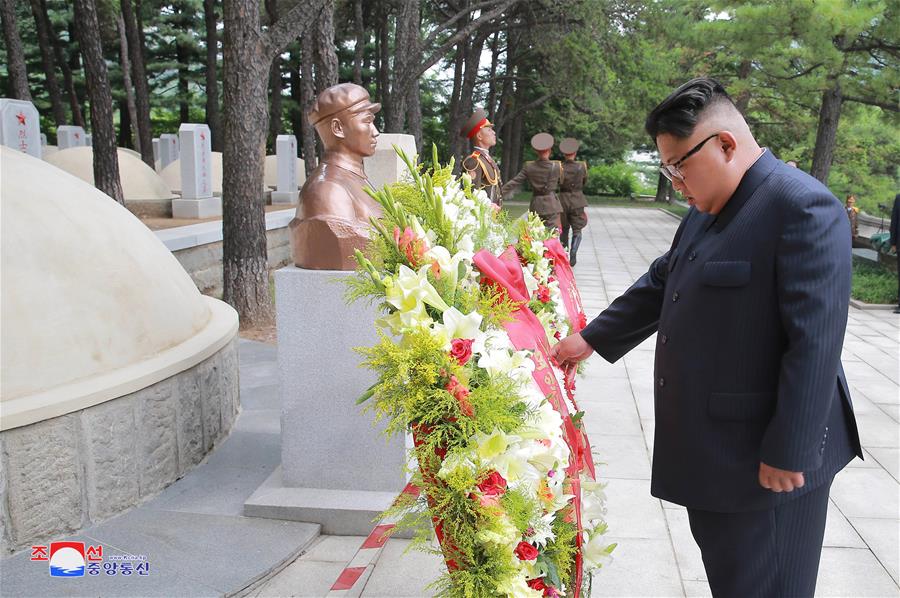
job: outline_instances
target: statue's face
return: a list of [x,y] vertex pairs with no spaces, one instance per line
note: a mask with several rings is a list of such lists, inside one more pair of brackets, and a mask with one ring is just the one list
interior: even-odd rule
[[363,111],[341,119],[341,128],[343,135],[337,135],[343,138],[342,144],[347,152],[368,157],[374,155],[376,146],[376,140],[379,133],[374,123],[374,114],[369,111]]

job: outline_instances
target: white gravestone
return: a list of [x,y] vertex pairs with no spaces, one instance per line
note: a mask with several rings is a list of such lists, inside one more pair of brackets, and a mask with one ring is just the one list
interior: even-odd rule
[[162,170],[160,163],[160,139],[155,137],[152,141],[152,145],[155,168],[158,171]]
[[0,143],[38,158],[42,158],[42,148],[39,117],[37,110],[31,102],[13,99],[1,98],[0,103]]
[[67,125],[62,125],[57,128],[57,144],[60,150],[67,149],[73,147],[86,146],[85,136],[85,132],[83,128],[79,126]]
[[85,146],[91,147],[92,145],[92,135],[90,134],[85,134],[84,136]]
[[294,204],[298,203],[299,196],[297,171],[298,153],[296,137],[292,135],[278,135],[276,139],[277,169],[277,189],[271,193],[272,204]]
[[416,153],[415,139],[412,135],[400,134],[388,134],[382,133],[377,138],[377,144],[375,154],[364,159],[364,169],[369,180],[375,190],[382,188],[385,184],[397,182],[406,174],[407,170],[405,165],[394,149],[395,145],[404,151],[412,162]]
[[47,146],[48,144],[47,137],[45,133],[41,133],[40,136],[41,142],[41,146]]
[[222,203],[220,197],[213,197],[212,184],[212,165],[211,136],[209,127],[204,124],[182,124],[179,129],[180,152],[181,199],[172,200],[173,218],[203,218],[222,215]]
[[159,153],[160,169],[163,169],[171,163],[179,159],[180,155],[180,147],[178,135],[172,134],[162,134],[159,138]]

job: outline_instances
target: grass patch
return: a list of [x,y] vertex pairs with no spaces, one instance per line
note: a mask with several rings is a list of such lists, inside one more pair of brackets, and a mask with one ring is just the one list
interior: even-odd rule
[[876,263],[856,257],[854,257],[853,261],[851,297],[855,299],[866,303],[879,304],[896,304],[898,300],[898,287],[896,274],[880,263]]

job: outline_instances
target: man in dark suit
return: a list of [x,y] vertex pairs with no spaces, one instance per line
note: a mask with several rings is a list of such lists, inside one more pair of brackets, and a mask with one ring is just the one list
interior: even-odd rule
[[578,334],[566,338],[553,349],[555,358],[566,369],[596,352],[613,363],[656,331],[655,390],[655,438],[651,494],[687,507],[692,533],[700,548],[714,597],[814,596],[830,486],[835,474],[857,455],[862,456],[850,397],[840,359],[849,303],[851,264],[849,225],[841,204],[818,180],[785,164],[757,144],[744,119],[719,82],[704,77],[682,85],[650,113],[645,126],[662,156],[662,171],[693,207],[682,221],[669,251],[651,264],[649,271]]

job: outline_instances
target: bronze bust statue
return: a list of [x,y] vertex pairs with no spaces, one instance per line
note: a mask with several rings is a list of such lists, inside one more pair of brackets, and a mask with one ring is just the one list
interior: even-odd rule
[[354,249],[363,249],[369,239],[370,217],[382,215],[381,206],[362,190],[370,184],[364,172],[363,159],[375,153],[378,131],[374,124],[374,114],[380,110],[380,104],[371,102],[369,94],[363,87],[350,83],[344,83],[326,89],[319,95],[309,113],[309,121],[316,129],[325,149],[323,158],[307,179],[302,189],[295,218],[290,222],[292,254],[295,265],[302,268],[324,270],[355,270]]

